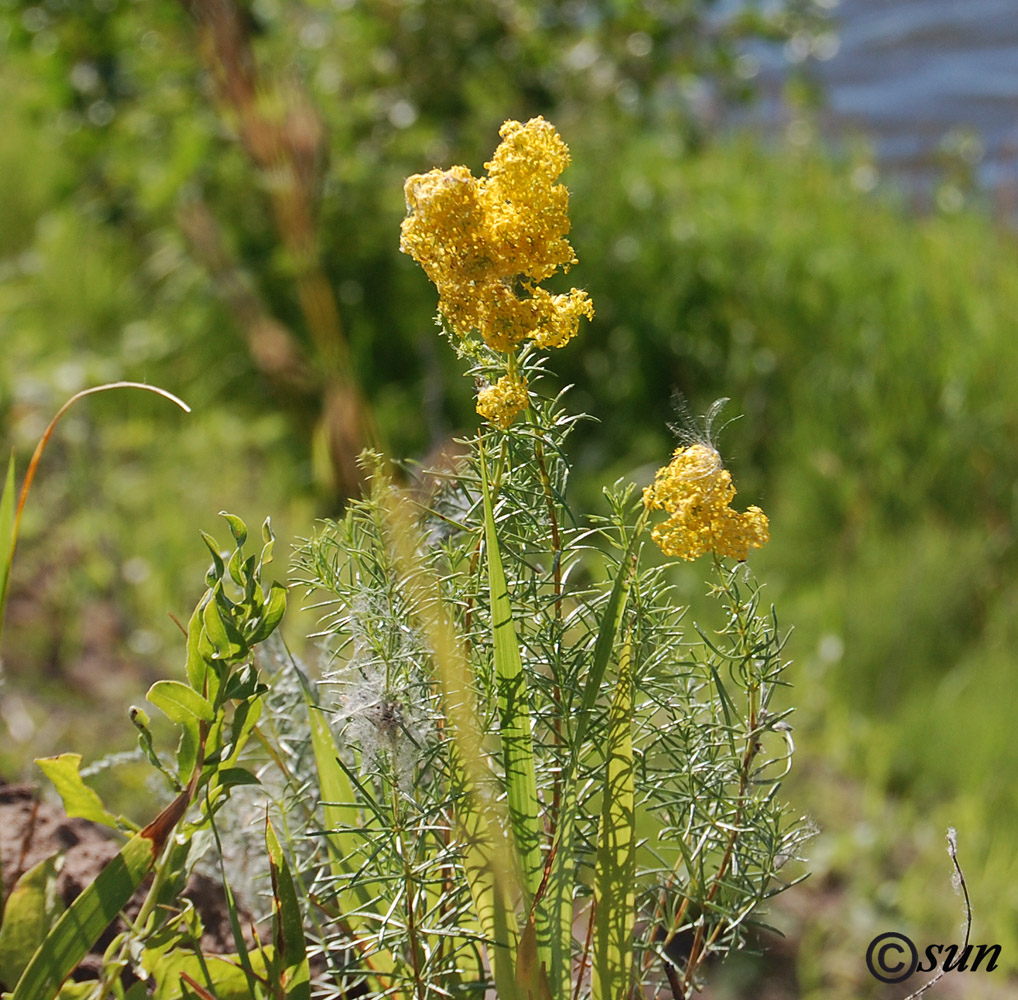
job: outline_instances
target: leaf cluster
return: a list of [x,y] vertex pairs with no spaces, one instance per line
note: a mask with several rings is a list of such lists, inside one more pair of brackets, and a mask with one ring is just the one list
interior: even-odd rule
[[[228,959],[229,973],[201,952],[202,923],[191,901],[180,898],[207,835],[215,835],[215,817],[237,787],[259,783],[246,763],[245,750],[258,722],[267,688],[253,663],[254,649],[274,632],[285,611],[286,590],[275,582],[266,591],[261,584],[262,569],[271,559],[274,537],[267,519],[263,526],[261,555],[243,556],[248,530],[240,518],[225,513],[235,547],[225,559],[213,537],[203,536],[212,556],[206,589],[187,628],[186,682],[167,679],[154,683],[147,698],[174,726],[178,735],[174,764],[166,763],[158,753],[147,713],[141,707],[130,710],[141,751],[175,791],[175,799],[144,828],[125,817],[114,817],[81,777],[79,754],[65,754],[37,762],[61,796],[67,813],[105,825],[128,839],[118,854],[65,910],[53,889],[63,856],[45,859],[21,877],[5,904],[0,928],[1,976],[13,1000],[50,1000],[54,998],[138,998],[150,995],[145,980],[153,981],[157,997],[269,997],[285,987],[293,998],[309,997],[309,974],[301,917],[289,863],[270,824],[266,823],[266,848],[272,879],[274,941],[251,951],[242,932],[231,893],[226,889],[237,954]],[[137,910],[108,944],[99,982],[64,984],[66,979],[150,874],[152,878]],[[123,980],[126,970],[142,975],[141,981]]]
[[[743,946],[763,902],[783,885],[777,874],[804,837],[803,825],[789,817],[777,794],[791,757],[790,728],[770,702],[782,684],[782,643],[774,616],[761,611],[759,590],[744,566],[717,565],[713,595],[722,612],[720,628],[685,628],[664,568],[640,558],[645,515],[634,518],[633,487],[608,489],[609,516],[583,519],[567,505],[564,441],[574,423],[558,400],[534,399],[526,420],[504,432],[489,427],[464,443],[465,457],[450,471],[421,473],[416,496],[401,495],[379,459],[372,466],[372,492],[337,523],[326,522],[297,554],[298,577],[318,599],[331,666],[318,704],[337,720],[336,759],[351,800],[336,812],[344,852],[339,871],[319,872],[315,893],[330,900],[339,919],[321,947],[326,958],[339,954],[337,997],[359,981],[381,995],[425,997],[493,983],[502,995],[649,995],[672,978],[691,991],[707,956]],[[542,360],[528,353],[521,362],[532,385],[541,383]],[[492,866],[503,850],[506,882],[492,879]],[[370,722],[350,725],[353,707]]]

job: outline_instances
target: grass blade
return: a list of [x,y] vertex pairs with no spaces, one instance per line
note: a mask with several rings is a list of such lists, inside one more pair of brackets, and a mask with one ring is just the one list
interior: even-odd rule
[[635,895],[635,816],[634,763],[632,739],[632,685],[630,644],[627,640],[622,649],[619,665],[619,676],[610,712],[606,756],[606,777],[596,862],[594,892],[595,920],[592,971],[592,1000],[618,1000],[629,995],[631,985]]
[[478,914],[483,914],[491,968],[498,1000],[528,1000],[517,984],[515,965],[520,932],[511,900],[523,892],[513,846],[504,835],[509,823],[492,791],[492,778],[474,698],[472,671],[441,595],[441,588],[434,574],[422,563],[420,539],[405,500],[391,488],[382,499],[387,533],[396,566],[406,584],[414,615],[430,649],[447,721],[444,730],[452,742],[456,774],[460,776],[462,790],[457,799],[457,819],[466,844],[464,862]]
[[506,779],[510,823],[523,869],[523,876],[529,902],[536,896],[543,877],[543,862],[540,846],[542,828],[537,788],[531,728],[529,696],[521,659],[501,557],[483,453],[481,467],[487,561],[490,592],[494,658],[500,716],[500,734]]
[[266,818],[266,843],[269,856],[273,894],[273,923],[275,947],[275,971],[280,989],[278,995],[292,1000],[310,1000],[310,970],[307,955],[302,916],[291,870],[271,824]]

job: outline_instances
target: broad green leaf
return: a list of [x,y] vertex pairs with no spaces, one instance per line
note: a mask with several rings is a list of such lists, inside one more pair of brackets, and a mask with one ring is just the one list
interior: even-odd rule
[[244,574],[244,558],[241,549],[237,547],[230,557],[227,566],[230,577],[237,586],[244,587],[247,579]]
[[[181,975],[185,974],[198,983],[205,983],[205,975],[200,958],[188,949],[176,947],[166,951],[142,952],[142,964],[156,982],[153,1000],[181,1000]],[[247,975],[241,966],[238,955],[204,955],[203,960],[214,987],[217,1000],[252,1000],[252,994]],[[249,956],[251,965],[256,976],[264,978],[267,972],[265,958],[257,952]],[[269,946],[265,949],[271,959],[273,949]]]
[[213,599],[206,604],[202,613],[204,631],[215,650],[214,658],[228,661],[244,655],[247,649],[247,644],[231,620],[225,617],[219,599],[222,592],[218,585],[213,592]]
[[230,722],[230,743],[224,748],[222,766],[226,767],[235,765],[254,728],[261,716],[264,702],[260,696],[253,699],[242,702],[238,705]]
[[[201,722],[212,722],[215,718],[214,710],[207,700],[187,685],[176,681],[162,680],[152,686],[146,696],[149,701],[158,708],[169,718],[181,726],[180,742],[177,750],[178,779],[182,785],[189,780],[197,761],[201,744]],[[211,670],[209,676],[214,676]]]
[[222,580],[225,572],[225,567],[218,543],[212,535],[200,530],[200,534],[211,554],[213,559],[213,564],[206,576],[210,587],[214,586],[215,582]]
[[270,588],[268,596],[263,606],[262,619],[247,640],[251,644],[262,642],[275,630],[285,613],[287,595],[286,588],[278,582],[273,582]]
[[543,876],[541,845],[542,826],[537,788],[526,675],[523,670],[501,558],[485,465],[482,458],[481,468],[494,655],[500,717],[500,734],[506,777],[508,805],[512,830],[522,866],[525,884],[530,902],[536,895]]
[[14,886],[3,909],[3,921],[0,927],[0,981],[9,984],[17,982],[31,958],[64,908],[64,904],[57,891],[57,877],[64,861],[62,853],[45,859],[23,874]]
[[282,995],[290,1000],[310,1000],[310,972],[302,916],[291,871],[285,855],[271,825],[267,820],[266,825],[266,841],[269,857],[273,896],[273,922],[277,969]]
[[219,785],[225,788],[246,785],[257,785],[261,784],[260,780],[248,769],[239,767],[228,767],[217,770],[216,775]]
[[219,511],[220,515],[227,521],[236,545],[239,550],[245,543],[248,536],[248,531],[245,523],[240,517],[230,514],[225,511]]
[[62,799],[67,816],[83,818],[118,830],[117,820],[103,805],[101,799],[95,791],[84,783],[79,772],[82,755],[69,753],[49,758],[40,758],[35,761],[51,782]]
[[[88,1000],[95,993],[95,982],[74,982],[68,981],[63,984],[57,996],[57,1000]],[[131,991],[125,996],[125,1000],[132,996]],[[132,997],[136,998],[140,995],[135,991]]]
[[259,557],[259,569],[267,565],[272,561],[275,538],[271,528],[271,518],[267,516],[262,526],[262,531],[263,547]]
[[201,649],[201,641],[203,625],[202,612],[204,601],[211,598],[207,591],[205,596],[197,606],[189,621],[187,633],[187,646],[186,672],[191,687],[197,692],[214,701],[216,691],[206,691],[206,679],[209,673],[209,665]]
[[10,1000],[51,1000],[58,995],[61,985],[88,952],[131,897],[153,866],[156,858],[190,803],[190,792],[183,792],[164,809],[155,820],[128,841],[120,851],[62,914],[32,958],[11,995]]
[[211,722],[215,717],[215,712],[207,699],[190,687],[180,682],[171,680],[161,680],[152,685],[146,696],[149,701],[163,712],[170,720],[190,727],[197,721]]
[[595,919],[592,959],[592,1000],[615,1000],[629,995],[631,985],[633,940],[635,913],[635,828],[634,763],[632,739],[632,685],[630,645],[628,639],[621,650],[618,679],[609,717],[606,752],[606,781],[603,796],[595,870],[594,893]]
[[189,781],[196,767],[201,743],[200,732],[198,726],[183,725],[177,752],[177,761],[178,773],[176,779],[181,786]]
[[235,700],[244,702],[268,690],[267,686],[259,681],[258,671],[252,662],[241,669],[232,673],[226,687],[223,691],[223,701]]
[[254,591],[256,583],[256,555],[251,555],[244,559],[241,549],[237,549],[231,557],[229,564],[229,574],[238,587],[243,588],[247,597]]

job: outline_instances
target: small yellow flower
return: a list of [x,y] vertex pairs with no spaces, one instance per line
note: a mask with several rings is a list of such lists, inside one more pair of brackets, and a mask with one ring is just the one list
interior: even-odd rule
[[529,399],[526,381],[514,375],[505,375],[494,384],[484,388],[479,392],[476,407],[478,413],[503,430],[507,429],[513,422],[518,414],[528,405]]
[[750,548],[759,548],[769,540],[768,519],[759,507],[751,506],[743,514],[731,509],[730,504],[736,494],[729,472],[724,467],[717,451],[705,443],[677,448],[670,464],[658,471],[654,483],[643,491],[643,504],[650,510],[667,510],[671,516],[652,530],[652,537],[665,554],[691,560],[709,551],[744,562]]
[[439,309],[454,332],[463,337],[476,330],[491,349],[511,353],[524,339],[533,339],[541,348],[562,347],[577,333],[580,316],[593,317],[593,307],[586,293],[576,289],[554,296],[537,285],[561,268],[566,271],[577,260],[568,239],[568,191],[555,181],[569,161],[568,148],[552,125],[539,116],[524,124],[508,120],[499,131],[503,140],[486,166],[489,176],[476,180],[464,165],[412,176],[404,183],[408,214],[402,225],[400,249],[419,262],[440,293]]

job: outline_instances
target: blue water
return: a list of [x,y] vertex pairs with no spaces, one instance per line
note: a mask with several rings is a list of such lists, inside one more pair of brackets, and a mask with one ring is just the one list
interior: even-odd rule
[[[870,138],[883,174],[914,189],[929,190],[943,175],[944,146],[954,146],[988,190],[1018,190],[1018,0],[842,0],[834,10],[837,42],[819,53],[829,58],[812,60],[812,73],[824,87],[827,107],[822,119],[829,135],[862,134]],[[761,76],[765,91],[774,94],[782,76],[775,59],[766,60]],[[772,100],[763,104],[771,118],[780,113]],[[966,142],[961,138],[966,132],[977,138]]]

